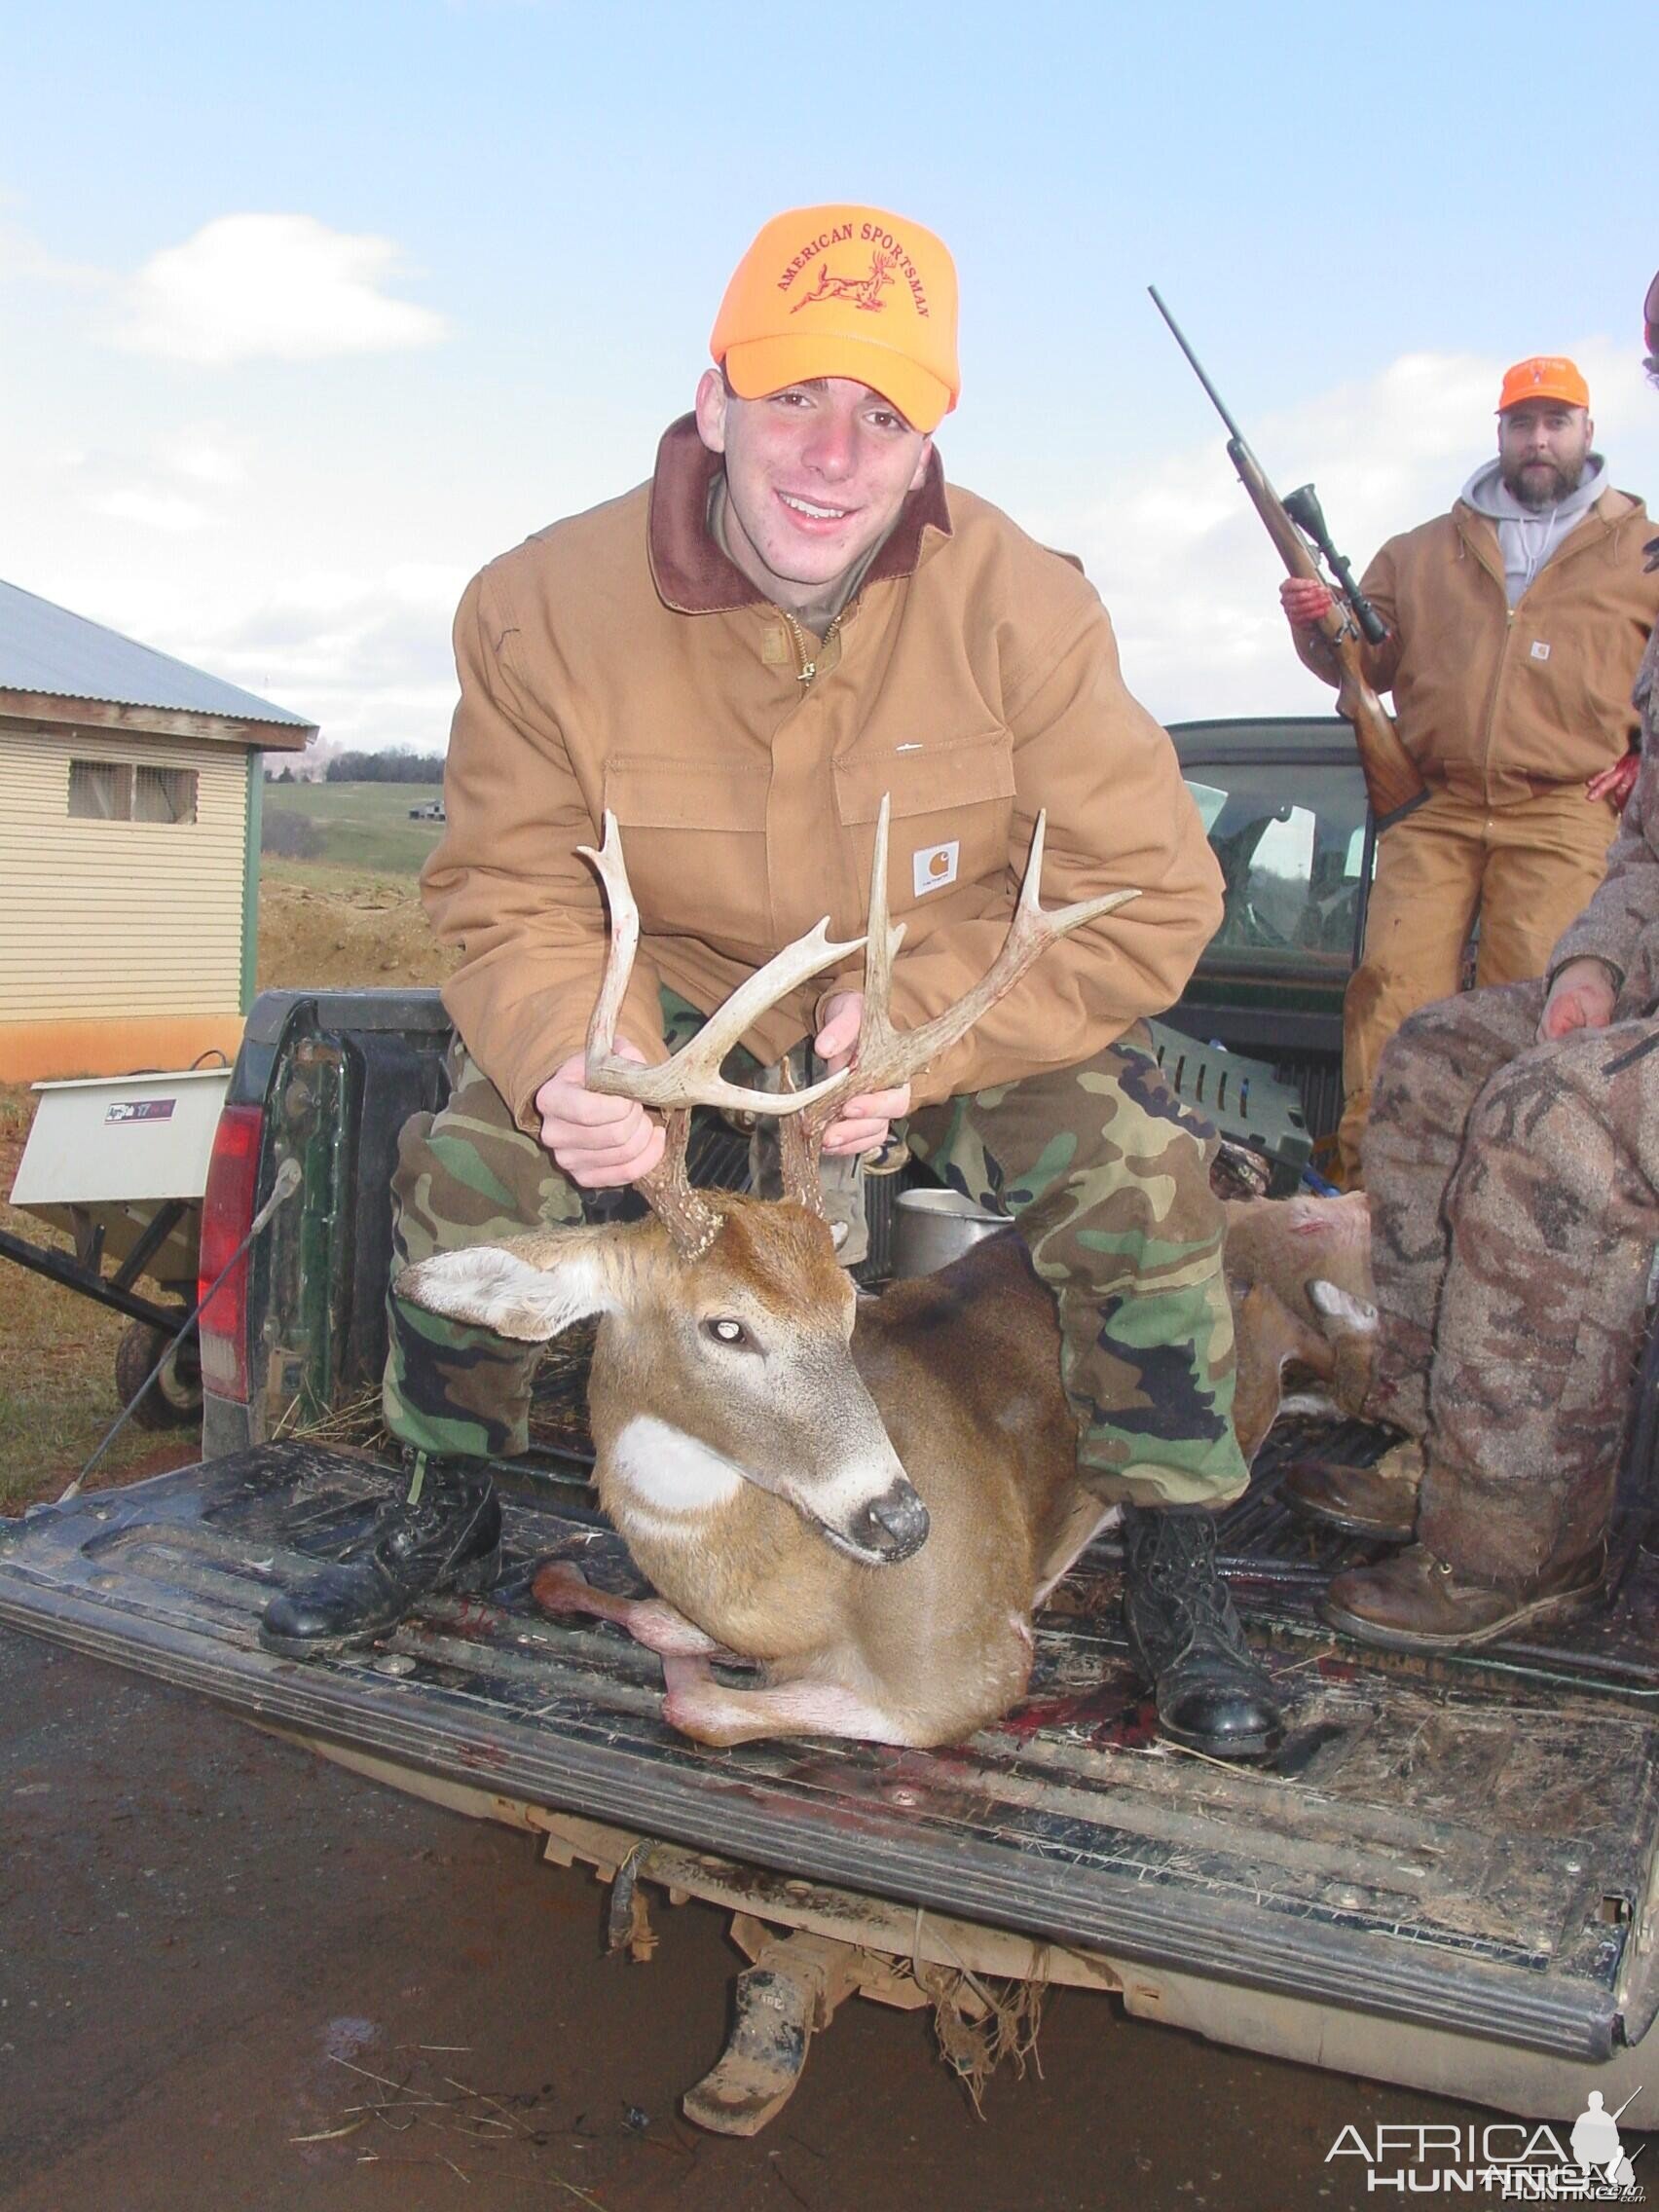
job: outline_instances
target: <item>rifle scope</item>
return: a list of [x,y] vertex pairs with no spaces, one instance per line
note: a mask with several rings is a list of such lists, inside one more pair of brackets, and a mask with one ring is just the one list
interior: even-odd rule
[[1335,550],[1313,485],[1308,484],[1285,494],[1281,503],[1293,523],[1313,542],[1348,600],[1361,632],[1371,645],[1381,645],[1388,633],[1370,602],[1361,593],[1346,560]]

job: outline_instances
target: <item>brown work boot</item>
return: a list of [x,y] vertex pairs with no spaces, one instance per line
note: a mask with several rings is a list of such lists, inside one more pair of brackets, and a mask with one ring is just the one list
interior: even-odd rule
[[1381,1542],[1409,1542],[1414,1534],[1423,1465],[1421,1445],[1413,1438],[1392,1445],[1372,1466],[1358,1466],[1313,1457],[1298,1459],[1287,1470],[1279,1494],[1296,1512],[1349,1534]]
[[1319,1611],[1330,1626],[1364,1642],[1401,1650],[1428,1652],[1476,1646],[1521,1630],[1558,1624],[1593,1610],[1600,1600],[1605,1567],[1605,1545],[1599,1545],[1591,1555],[1551,1567],[1519,1590],[1505,1591],[1468,1578],[1419,1542],[1376,1566],[1345,1572],[1332,1580]]

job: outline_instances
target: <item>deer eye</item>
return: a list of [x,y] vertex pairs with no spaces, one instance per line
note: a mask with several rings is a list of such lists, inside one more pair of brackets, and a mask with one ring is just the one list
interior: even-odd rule
[[728,1316],[717,1316],[704,1321],[705,1332],[717,1341],[730,1347],[754,1350],[756,1346],[749,1331],[739,1320]]

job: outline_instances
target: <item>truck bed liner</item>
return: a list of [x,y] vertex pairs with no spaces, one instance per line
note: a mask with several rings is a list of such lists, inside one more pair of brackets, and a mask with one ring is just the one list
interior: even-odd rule
[[561,1552],[608,1588],[633,1587],[631,1564],[580,1480],[502,1469],[508,1563],[488,1601],[434,1599],[380,1647],[335,1660],[293,1663],[259,1648],[256,1621],[275,1585],[360,1532],[389,1479],[374,1460],[289,1441],[0,1524],[0,1621],[207,1695],[226,1708],[460,1781],[797,1874],[1112,1954],[1595,2060],[1647,2028],[1649,1973],[1631,1973],[1659,1786],[1659,1714],[1649,1667],[1659,1572],[1644,1553],[1630,1552],[1616,1610],[1584,1652],[1495,1649],[1475,1665],[1374,1660],[1321,1628],[1311,1606],[1328,1565],[1285,1545],[1269,1484],[1235,1510],[1235,1591],[1289,1707],[1290,1737],[1271,1772],[1233,1768],[1157,1744],[1118,1625],[1118,1563],[1109,1543],[1093,1548],[1038,1622],[1038,1669],[1027,1703],[966,1746],[930,1753],[814,1739],[705,1751],[665,1725],[659,1662],[609,1625],[547,1619],[528,1596],[533,1565]]

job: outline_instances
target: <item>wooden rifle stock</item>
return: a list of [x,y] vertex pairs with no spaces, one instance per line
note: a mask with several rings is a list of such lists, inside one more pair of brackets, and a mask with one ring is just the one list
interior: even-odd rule
[[[1362,772],[1379,833],[1426,799],[1428,791],[1391,718],[1364,675],[1360,633],[1343,600],[1333,593],[1333,604],[1317,625],[1338,674],[1338,709],[1353,728]],[[1228,443],[1228,454],[1290,575],[1324,583],[1318,565],[1244,440],[1235,435]]]

